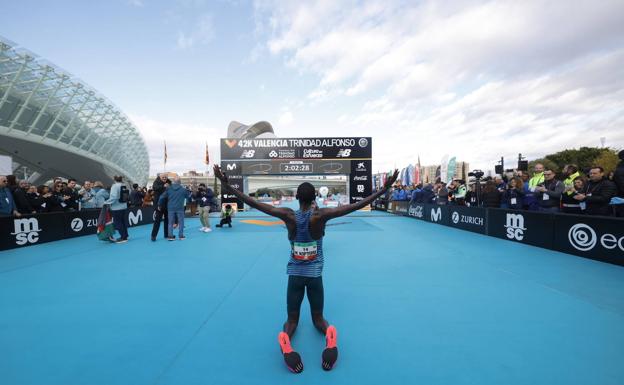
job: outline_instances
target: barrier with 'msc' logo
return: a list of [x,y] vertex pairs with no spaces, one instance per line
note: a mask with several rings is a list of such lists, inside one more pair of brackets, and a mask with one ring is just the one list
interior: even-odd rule
[[621,265],[624,264],[624,220],[615,218],[572,215],[567,215],[561,214],[554,217],[555,222],[554,241],[553,249],[584,257]]
[[53,241],[63,238],[63,216],[52,213],[50,214],[26,215],[19,217],[0,217],[0,250],[26,246]]
[[553,214],[528,211],[520,211],[501,209],[493,209],[488,209],[487,231],[488,235],[504,239],[545,248],[552,248],[553,244],[554,225]]

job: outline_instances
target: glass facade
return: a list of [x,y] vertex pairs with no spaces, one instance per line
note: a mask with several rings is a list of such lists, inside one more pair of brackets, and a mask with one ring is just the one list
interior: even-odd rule
[[143,184],[147,181],[149,169],[149,159],[146,145],[138,130],[130,121],[113,103],[83,82],[65,71],[7,40],[0,37],[0,137],[8,136],[41,143],[41,145],[65,150],[101,163],[132,181]]

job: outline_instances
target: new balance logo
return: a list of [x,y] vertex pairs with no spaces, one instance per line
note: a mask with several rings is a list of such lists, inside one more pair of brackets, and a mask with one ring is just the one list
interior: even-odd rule
[[351,154],[351,149],[340,149],[337,154],[336,157],[341,158],[339,157],[343,157],[345,158],[350,156]]
[[38,242],[39,231],[43,231],[39,227],[38,220],[35,218],[25,218],[21,219],[14,219],[14,232],[10,234],[15,236],[17,246],[18,245],[24,245],[27,243],[34,243]]
[[255,150],[244,150],[241,156],[241,158],[253,158],[255,154]]
[[506,225],[504,226],[506,229],[506,234],[507,238],[511,239],[515,239],[521,241],[524,237],[524,232],[526,229],[524,226],[524,217],[520,214],[510,214],[508,213],[506,217]]

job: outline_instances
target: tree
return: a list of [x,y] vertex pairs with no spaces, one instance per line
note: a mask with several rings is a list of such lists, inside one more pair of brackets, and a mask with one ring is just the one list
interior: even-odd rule
[[552,154],[547,155],[544,157],[555,163],[561,171],[566,164],[574,164],[578,166],[580,171],[587,169],[593,165],[597,158],[606,153],[612,153],[615,155],[614,151],[608,148],[588,147],[582,147],[578,149],[568,149]]
[[557,173],[560,169],[557,164],[553,161],[546,157],[546,158],[537,159],[530,162],[529,163],[529,169],[530,175],[533,175],[533,171],[535,164],[539,163],[543,164],[545,168],[550,169]]
[[606,175],[615,170],[619,161],[617,153],[612,150],[608,150],[610,151],[605,151],[596,158],[594,159],[593,164],[589,167],[594,166],[601,166],[604,170]]

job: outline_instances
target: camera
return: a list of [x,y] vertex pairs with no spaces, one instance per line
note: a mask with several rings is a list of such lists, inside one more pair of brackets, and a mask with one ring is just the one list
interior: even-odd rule
[[473,170],[473,171],[468,173],[468,176],[472,176],[476,178],[477,179],[479,179],[483,177],[484,173],[482,170]]

